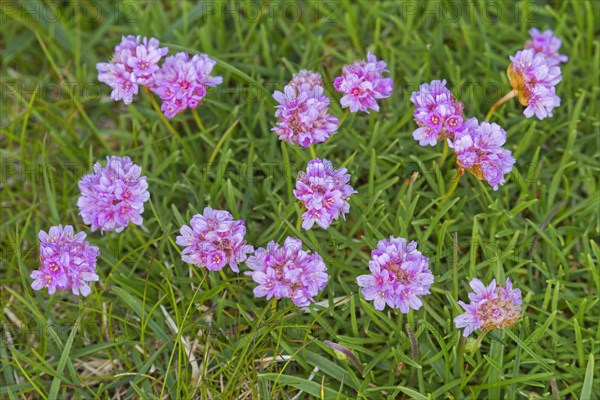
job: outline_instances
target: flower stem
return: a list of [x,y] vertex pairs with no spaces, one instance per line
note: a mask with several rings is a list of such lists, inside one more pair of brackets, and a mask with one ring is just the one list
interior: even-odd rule
[[310,146],[309,149],[311,156],[312,159],[316,159],[317,157],[316,153],[313,146]]
[[445,203],[450,197],[455,190],[459,182],[461,177],[464,173],[464,168],[460,167],[457,171],[455,178],[453,179],[451,187],[448,190],[446,194],[443,199],[442,203]]
[[157,113],[159,117],[167,127],[170,132],[181,142],[181,138],[179,134],[172,125],[166,117],[160,108],[154,96],[147,87],[144,87],[144,90],[148,96],[153,107]]
[[342,125],[344,121],[345,121],[348,116],[350,112],[349,108],[346,108],[344,113],[339,121],[338,130]]
[[192,109],[192,113],[196,123],[200,131],[205,131],[205,128],[196,110],[197,109]]
[[485,121],[489,121],[490,118],[493,114],[499,107],[510,99],[518,95],[517,90],[513,89],[495,103],[493,104],[485,118]]
[[449,147],[448,144],[447,140],[444,140],[443,152],[438,162],[439,166],[443,165],[443,164],[446,159],[448,152]]

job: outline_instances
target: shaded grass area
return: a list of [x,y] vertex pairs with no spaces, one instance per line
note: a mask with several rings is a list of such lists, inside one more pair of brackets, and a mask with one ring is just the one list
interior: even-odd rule
[[[599,146],[599,8],[596,2],[356,2],[276,2],[79,2],[54,10],[47,3],[2,2],[1,210],[2,214],[0,398],[285,398],[521,398],[536,394],[544,397],[590,399],[600,393],[597,365],[600,355],[598,166]],[[465,103],[465,115],[483,118],[492,104],[511,89],[505,74],[510,56],[522,47],[531,27],[552,28],[563,41],[562,53],[570,57],[557,90],[563,104],[545,121],[524,118],[517,100],[506,103],[491,119],[507,129],[507,145],[517,160],[514,172],[498,191],[466,174],[451,197],[443,200],[456,170],[451,157],[438,166],[443,146],[423,148],[414,140],[410,93],[433,79],[447,79],[454,94]],[[330,85],[343,64],[365,57],[367,49],[386,61],[395,81],[394,96],[381,102],[381,113],[350,115],[338,133],[315,149],[317,156],[349,169],[357,195],[351,196],[351,213],[328,230],[297,231],[296,224],[301,209],[292,192],[297,172],[312,158],[309,151],[280,142],[270,130],[274,123],[272,91],[280,88],[302,67],[322,72],[330,97],[340,99]],[[244,274],[212,273],[183,264],[175,240],[179,227],[206,206],[225,209],[246,222],[248,241],[258,247],[293,235],[324,257],[331,278],[317,305],[305,311],[284,300],[275,305],[252,296],[253,282]],[[189,111],[171,120],[176,135],[164,124],[143,92],[130,107],[108,99],[109,89],[96,81],[95,63],[109,59],[116,44],[127,34],[155,36],[174,51],[204,52],[218,61],[216,69],[225,83],[210,92],[196,116]],[[127,155],[142,167],[151,188],[142,227],[130,226],[122,233],[90,233],[77,214],[78,179],[108,155]],[[356,276],[367,272],[371,249],[390,234],[418,241],[436,279],[422,309],[408,315],[375,309],[357,292]],[[37,231],[59,224],[73,224],[102,250],[97,269],[101,279],[87,299],[31,291],[29,273],[38,266]],[[452,319],[461,312],[456,300],[466,300],[467,282],[475,276],[486,281],[510,278],[524,294],[525,315],[514,329],[489,333],[478,348],[453,327]],[[323,342],[332,341],[353,352],[363,371]],[[342,116],[338,101],[333,100],[332,113]]]

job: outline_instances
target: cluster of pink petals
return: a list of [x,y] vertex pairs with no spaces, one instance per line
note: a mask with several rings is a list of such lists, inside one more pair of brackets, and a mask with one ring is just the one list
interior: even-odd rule
[[449,147],[454,150],[457,156],[457,162],[459,166],[466,169],[479,179],[486,180],[496,191],[505,181],[504,175],[510,173],[515,162],[511,152],[502,147],[506,141],[506,132],[496,123],[483,122],[479,124],[476,118],[471,118],[465,122],[465,129],[461,132],[456,133],[453,140],[448,139]]
[[562,44],[562,41],[554,35],[553,31],[549,29],[544,31],[543,33],[536,28],[532,28],[529,32],[531,39],[525,43],[525,49],[533,49],[536,53],[540,53],[545,56],[547,65],[550,66],[559,65],[560,63],[564,63],[568,61],[568,56],[559,54],[558,52]]
[[337,131],[339,123],[337,118],[329,114],[330,99],[325,95],[321,77],[316,73],[304,70],[297,74],[284,88],[284,92],[275,91],[273,96],[277,103],[275,116],[279,119],[275,127],[271,129],[278,135],[281,140],[307,147],[315,143],[320,143],[325,141]]
[[362,289],[363,296],[369,301],[374,300],[374,307],[379,310],[383,310],[387,304],[390,308],[396,308],[406,315],[411,309],[418,310],[422,305],[421,296],[429,294],[429,289],[435,279],[429,268],[429,259],[417,250],[417,243],[413,241],[409,243],[404,239],[391,236],[389,240],[384,239],[379,242],[376,249],[372,251],[369,266],[371,274],[358,276],[357,283]]
[[505,286],[497,286],[495,279],[487,287],[478,279],[474,278],[470,283],[473,293],[469,293],[470,305],[458,300],[458,303],[466,312],[458,316],[453,320],[457,328],[464,328],[463,336],[466,337],[477,329],[487,332],[494,329],[502,329],[514,325],[522,314],[522,302],[520,289],[512,289],[512,282],[508,278]]
[[262,248],[257,249],[255,253],[245,261],[252,272],[245,272],[258,284],[253,291],[256,297],[266,297],[268,301],[273,297],[277,299],[289,298],[298,306],[308,306],[326,285],[328,278],[327,269],[319,253],[312,253],[302,250],[302,242],[298,239],[287,237],[282,248],[274,241],[269,242],[266,249]]
[[239,272],[238,264],[246,260],[248,254],[254,251],[253,247],[246,244],[245,239],[246,229],[243,220],[234,220],[229,212],[206,207],[202,214],[197,214],[193,216],[190,222],[191,227],[186,225],[182,226],[180,230],[181,235],[176,238],[176,244],[186,247],[182,253],[182,261],[214,271],[220,270],[228,264],[234,272]]
[[294,192],[295,197],[301,201],[307,210],[302,216],[303,221],[302,227],[307,230],[311,228],[315,222],[322,228],[327,229],[333,221],[338,219],[340,215],[344,218],[345,214],[349,212],[350,206],[348,199],[350,195],[357,192],[349,185],[350,177],[346,168],[334,169],[332,163],[325,159],[314,159],[309,162],[307,168],[306,172],[300,172]]
[[141,225],[143,221],[142,214],[144,210],[144,204],[149,198],[148,185],[145,176],[141,176],[141,168],[132,162],[129,157],[108,156],[104,169],[98,162],[94,166],[94,172],[83,176],[78,184],[81,194],[77,202],[81,215],[85,224],[91,225],[92,233],[96,230],[121,232],[130,222],[137,225]]
[[452,138],[456,132],[460,132],[463,128],[464,119],[463,114],[464,106],[462,102],[458,101],[446,87],[446,80],[435,80],[429,83],[425,83],[420,86],[419,91],[413,92],[410,99],[412,103],[416,106],[414,113],[415,120],[419,126],[413,133],[414,139],[419,141],[420,146],[435,146],[438,141],[448,138]]
[[65,225],[52,226],[47,234],[43,229],[38,235],[40,242],[40,259],[41,265],[40,269],[31,272],[30,277],[34,280],[31,285],[34,290],[48,289],[48,294],[53,294],[57,290],[71,290],[73,294],[86,296],[91,293],[90,282],[98,281],[99,277],[95,272],[96,268],[96,260],[99,254],[98,247],[92,246],[85,240],[86,234],[82,232],[75,234],[72,226]]
[[539,53],[532,49],[526,49],[517,52],[514,56],[510,56],[512,63],[508,68],[507,72],[513,89],[517,92],[520,103],[525,107],[524,114],[528,119],[535,114],[537,118],[541,120],[552,115],[552,110],[560,105],[560,98],[556,94],[555,87],[562,79],[561,71],[559,65],[549,65],[547,59],[543,53]]
[[98,80],[112,87],[111,98],[116,101],[122,100],[126,104],[130,104],[133,100],[133,96],[137,94],[140,86],[150,87],[154,81],[154,75],[159,69],[158,63],[162,57],[168,53],[168,48],[159,48],[160,42],[154,38],[149,39],[145,37],[140,41],[140,36],[135,37],[130,35],[128,36],[123,36],[120,44],[115,47],[115,53],[110,63],[99,63],[96,65],[98,72]]
[[171,56],[167,57],[164,62],[161,69],[157,71],[154,77],[154,83],[151,88],[162,100],[161,109],[167,118],[171,118],[177,114],[182,112],[188,108],[193,109],[197,107],[206,95],[208,87],[213,87],[222,83],[222,77],[218,76],[211,76],[211,74],[216,62],[204,54],[197,54],[190,58],[189,54],[185,52],[181,52]]
[[369,109],[379,112],[379,106],[376,100],[390,97],[393,90],[393,78],[383,78],[383,73],[389,72],[386,68],[387,64],[381,60],[377,60],[376,56],[368,51],[366,60],[357,60],[353,64],[344,66],[342,70],[342,76],[335,78],[333,85],[338,92],[342,93],[341,104],[342,108],[349,108],[351,112],[363,111],[369,114]]

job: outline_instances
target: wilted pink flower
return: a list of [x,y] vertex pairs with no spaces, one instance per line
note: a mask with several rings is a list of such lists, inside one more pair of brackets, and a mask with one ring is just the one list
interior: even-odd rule
[[429,259],[416,249],[418,244],[414,241],[407,243],[406,239],[390,236],[389,240],[381,240],[371,254],[372,259],[369,263],[371,275],[361,275],[357,277],[357,283],[362,289],[363,296],[369,301],[374,300],[374,307],[379,310],[384,310],[386,303],[389,307],[398,309],[403,313],[408,313],[411,308],[417,310],[422,306],[421,296],[429,294],[429,289],[435,278],[429,269]]
[[115,52],[110,63],[98,63],[96,66],[99,74],[98,80],[108,85],[112,88],[111,97],[114,101],[123,100],[125,104],[131,103],[134,95],[138,93],[139,89],[138,85],[145,86],[149,86],[153,84],[154,78],[154,74],[159,70],[158,63],[162,57],[167,54],[169,48],[159,48],[160,42],[154,38],[149,39],[145,37],[140,41],[140,36],[135,37],[130,35],[122,37],[121,43],[115,47]]
[[273,297],[277,299],[289,298],[298,306],[308,306],[325,286],[328,280],[327,269],[319,253],[312,253],[302,250],[302,242],[298,239],[289,237],[285,240],[283,248],[273,241],[269,242],[266,249],[262,248],[257,249],[254,255],[247,258],[246,263],[252,271],[247,273],[259,285],[254,288],[254,294],[257,298],[266,296],[267,300]]
[[340,99],[342,108],[349,108],[351,112],[363,111],[369,114],[369,109],[379,111],[378,99],[386,98],[391,96],[393,89],[393,78],[383,78],[383,73],[389,72],[386,68],[386,63],[382,60],[378,60],[371,52],[367,52],[367,60],[357,60],[353,64],[344,66],[342,70],[342,76],[336,78],[333,84],[334,88],[344,96]]
[[129,157],[108,156],[105,169],[98,162],[94,166],[94,173],[84,175],[78,184],[81,194],[77,202],[84,223],[90,225],[92,232],[96,230],[121,232],[130,222],[140,226],[143,221],[142,214],[144,210],[144,204],[149,198],[148,185],[145,176],[141,176],[141,168],[133,163]]
[[34,280],[31,285],[34,290],[48,289],[48,294],[53,294],[57,290],[71,290],[73,294],[86,296],[91,293],[90,282],[97,281],[100,277],[95,273],[97,257],[100,253],[98,247],[92,246],[85,240],[86,235],[83,231],[75,234],[72,226],[66,225],[63,230],[63,225],[52,226],[47,234],[43,229],[38,234],[40,241],[40,256],[41,268],[32,272],[29,276]]
[[325,96],[320,74],[304,70],[294,76],[288,85],[284,86],[284,92],[275,91],[273,97],[280,104],[276,106],[275,116],[279,119],[276,125],[272,130],[283,140],[306,147],[314,143],[324,142],[332,135],[336,133],[339,123],[337,118],[329,114],[329,106],[330,100]]
[[229,212],[221,210],[214,210],[207,206],[202,213],[193,216],[190,222],[191,227],[184,224],[180,230],[181,235],[176,238],[176,244],[186,247],[182,253],[182,261],[214,271],[222,269],[227,263],[234,272],[239,272],[238,263],[245,261],[248,254],[254,251],[253,247],[246,244],[245,238],[246,230],[243,220],[234,220]]
[[482,122],[480,126],[476,118],[471,118],[465,122],[465,129],[455,135],[454,140],[448,139],[449,147],[454,150],[457,156],[457,162],[460,167],[466,169],[476,177],[481,180],[486,180],[496,191],[505,181],[504,175],[510,173],[515,162],[511,152],[502,147],[506,140],[506,132],[497,123]]
[[420,146],[436,145],[438,141],[447,138],[452,138],[456,132],[460,132],[463,128],[464,121],[463,114],[464,104],[455,99],[451,93],[446,87],[446,80],[441,81],[435,80],[428,84],[425,83],[420,86],[419,91],[413,92],[410,100],[416,107],[414,114],[415,119],[419,127],[413,133],[414,139],[419,141]]
[[487,287],[478,279],[475,278],[471,280],[470,285],[474,292],[467,295],[471,301],[469,305],[459,300],[458,303],[466,312],[453,319],[457,328],[464,328],[463,336],[466,337],[471,333],[478,329],[486,332],[496,329],[502,329],[514,325],[522,314],[522,303],[520,289],[512,289],[512,282],[508,278],[505,286],[496,286],[495,278]]
[[302,227],[307,230],[311,228],[315,222],[326,230],[332,222],[340,217],[345,218],[345,214],[349,212],[350,206],[348,199],[350,195],[357,192],[349,185],[350,177],[346,168],[334,169],[332,163],[327,160],[314,159],[309,162],[307,168],[306,172],[300,172],[299,177],[296,183],[296,188],[293,193],[303,204],[307,210],[302,216],[303,221]]
[[196,108],[201,102],[206,95],[208,87],[213,87],[222,83],[222,77],[218,76],[211,76],[213,68],[217,63],[205,54],[197,54],[190,58],[189,54],[185,52],[180,52],[173,56],[167,57],[160,70],[155,73],[155,80],[151,90],[157,94],[163,101],[161,107],[161,109],[167,118],[171,118],[177,114],[182,112],[188,108]]

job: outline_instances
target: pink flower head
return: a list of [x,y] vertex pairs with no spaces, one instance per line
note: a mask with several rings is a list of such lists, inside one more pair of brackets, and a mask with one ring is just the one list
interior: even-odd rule
[[559,54],[558,52],[562,44],[562,41],[554,35],[553,31],[549,29],[541,33],[536,27],[529,30],[531,38],[525,45],[525,49],[533,49],[536,53],[540,53],[544,55],[548,66],[552,66],[567,62],[569,57]]
[[326,285],[328,278],[327,269],[319,253],[312,253],[302,250],[302,242],[298,239],[287,237],[282,248],[274,241],[269,242],[266,248],[258,248],[253,256],[248,257],[246,263],[252,271],[246,272],[259,285],[254,288],[254,296],[259,297],[266,297],[269,301],[273,296],[277,299],[289,298],[298,306],[308,306]]
[[298,89],[306,85],[311,89],[318,87],[323,87],[323,83],[321,75],[315,72],[307,70],[300,70],[299,72],[293,75],[292,80],[287,84],[293,88]]
[[181,235],[176,238],[176,244],[186,247],[182,253],[182,261],[214,271],[222,269],[227,263],[234,272],[239,272],[238,264],[246,260],[248,254],[254,251],[253,247],[246,244],[245,239],[246,229],[243,220],[234,220],[229,212],[206,207],[202,214],[195,214],[190,221],[191,226],[183,225],[180,230]]
[[378,59],[369,51],[366,60],[357,60],[353,64],[344,66],[342,70],[342,76],[336,78],[333,84],[334,88],[344,96],[340,99],[342,108],[349,108],[351,112],[363,111],[369,114],[369,109],[379,112],[379,106],[376,100],[390,97],[393,90],[393,78],[383,78],[383,73],[389,72],[386,68],[387,64],[383,61]]
[[154,84],[151,88],[163,101],[161,109],[167,118],[171,118],[177,114],[182,112],[188,108],[196,108],[201,102],[206,95],[208,87],[213,87],[222,83],[222,77],[218,76],[211,76],[211,74],[216,62],[204,54],[198,54],[190,58],[189,54],[185,52],[180,52],[173,56],[166,57],[161,69],[156,72]]
[[90,282],[98,281],[99,277],[95,272],[97,258],[100,252],[98,247],[92,246],[85,240],[86,235],[83,231],[75,234],[72,226],[65,225],[52,226],[47,234],[43,229],[38,235],[40,242],[40,256],[41,268],[32,272],[29,276],[34,280],[31,285],[34,290],[48,289],[48,294],[53,294],[57,290],[71,290],[73,294],[86,296],[91,293]]
[[449,147],[454,150],[457,156],[457,163],[461,168],[465,168],[480,180],[486,180],[496,191],[505,181],[504,175],[510,173],[515,162],[511,152],[502,148],[506,140],[506,133],[500,126],[495,123],[483,122],[479,125],[476,118],[471,118],[465,122],[465,129],[461,132],[456,134],[453,141],[448,139]]
[[309,71],[303,70],[293,76],[292,80],[284,88],[284,92],[275,91],[273,96],[277,103],[275,116],[279,119],[275,127],[271,129],[283,140],[306,147],[314,143],[320,143],[325,141],[332,135],[336,133],[339,123],[337,118],[329,114],[329,98],[323,94],[322,80],[319,74]]
[[531,117],[535,114],[540,120],[552,116],[552,110],[560,104],[560,99],[556,94],[555,87],[562,79],[560,67],[557,65],[549,65],[546,56],[542,53],[538,53],[533,49],[527,49],[518,52],[510,58],[512,62],[507,69],[507,73],[512,87],[517,93],[519,101],[523,106],[528,107],[523,111],[526,117]]
[[144,204],[149,198],[148,185],[145,176],[141,176],[142,169],[132,162],[129,157],[108,156],[105,169],[98,162],[94,166],[94,172],[83,176],[78,184],[81,194],[77,202],[81,215],[85,224],[90,225],[92,232],[96,230],[121,232],[130,222],[140,226],[143,221],[142,214],[144,210]]
[[502,329],[514,325],[522,314],[522,303],[520,289],[512,289],[512,282],[508,278],[505,286],[497,286],[495,279],[486,287],[479,279],[475,278],[469,283],[474,293],[469,293],[470,305],[458,300],[458,304],[465,310],[465,313],[458,316],[453,320],[457,328],[464,328],[463,336],[466,337],[477,329],[487,332],[494,329]]
[[303,203],[307,210],[302,216],[303,222],[302,227],[307,230],[311,228],[315,222],[324,229],[327,229],[333,221],[338,219],[341,215],[345,220],[345,216],[349,211],[350,206],[348,200],[350,195],[357,192],[349,185],[350,177],[346,168],[334,169],[332,163],[327,160],[314,159],[309,162],[307,168],[306,172],[300,172],[293,195]]
[[425,83],[420,86],[419,91],[413,92],[410,100],[416,107],[414,114],[415,119],[419,127],[413,133],[414,139],[419,141],[420,146],[436,145],[438,141],[447,138],[453,138],[455,133],[460,132],[464,128],[463,103],[455,99],[451,93],[446,87],[446,80],[441,81],[435,80],[430,83]]
[[169,48],[159,48],[160,42],[154,38],[149,39],[145,37],[140,41],[140,36],[135,37],[130,35],[128,36],[123,36],[120,44],[115,47],[115,52],[110,63],[99,63],[96,65],[98,72],[98,80],[112,87],[111,98],[116,101],[123,100],[125,104],[130,104],[133,100],[133,96],[138,93],[140,85],[148,87],[152,85],[154,80],[154,74],[159,70],[158,63],[162,57],[167,54]]
[[414,241],[407,243],[406,239],[390,236],[389,240],[384,239],[379,242],[376,249],[372,251],[369,266],[371,274],[357,276],[357,283],[362,289],[363,296],[369,301],[374,300],[375,309],[383,310],[387,304],[390,308],[396,308],[405,314],[409,312],[411,308],[417,310],[422,306],[421,296],[429,294],[429,289],[435,279],[429,268],[429,259],[416,249],[418,244]]

